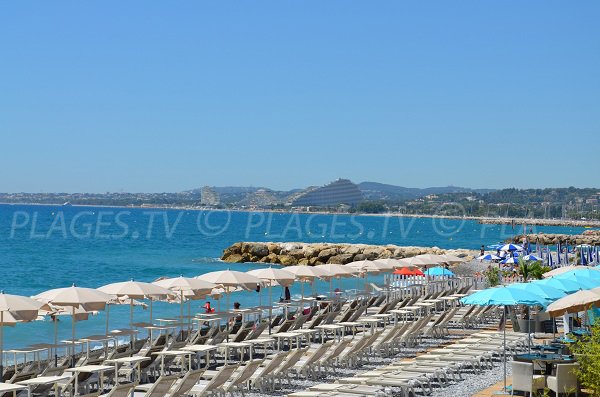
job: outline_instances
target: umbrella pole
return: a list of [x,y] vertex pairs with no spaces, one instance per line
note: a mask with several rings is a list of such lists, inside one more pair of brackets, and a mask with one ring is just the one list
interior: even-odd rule
[[187,317],[188,324],[188,328],[190,335],[193,329],[193,326],[191,318],[191,300],[192,299],[188,300],[188,319]]
[[106,320],[105,331],[105,335],[108,336],[109,330],[109,308],[110,306],[107,302],[106,309]]
[[58,322],[56,318],[53,319],[54,325],[54,361],[55,367],[57,367],[58,351]]
[[269,335],[271,335],[272,329],[271,330],[272,318],[272,280],[269,284],[269,327],[268,325],[269,331]]
[[[130,299],[130,328],[133,329],[133,300],[132,298],[128,298]],[[130,339],[131,347],[133,347],[133,332],[130,336]]]
[[75,365],[75,324],[76,320],[75,311],[75,306],[72,306],[72,350],[73,348],[72,355],[72,367],[76,366]]
[[531,352],[531,337],[530,333],[531,315],[531,309],[532,308],[528,307],[528,314],[527,318],[528,324],[527,328],[528,334],[528,354],[532,353]]
[[184,297],[183,290],[181,290],[180,293],[180,300],[181,298],[180,307],[180,312],[181,330],[183,331],[184,312]]
[[[230,322],[231,319],[227,317],[227,322],[226,327],[227,331],[226,336],[226,341],[229,342],[229,338]],[[226,289],[227,296],[226,309],[228,312],[230,305],[229,286],[227,286]]]
[[[4,374],[3,373],[3,353],[4,355],[3,346],[3,335],[4,315],[4,311],[0,311],[0,375]],[[3,382],[3,378],[4,377],[0,376],[0,383]]]
[[507,375],[506,348],[506,336],[507,314],[507,308],[508,307],[504,306],[504,313],[503,334],[503,374],[504,386],[503,391],[506,395],[507,391],[507,385],[506,383],[507,379]]

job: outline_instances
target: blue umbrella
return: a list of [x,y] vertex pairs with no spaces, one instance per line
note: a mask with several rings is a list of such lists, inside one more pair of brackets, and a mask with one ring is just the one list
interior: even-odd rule
[[523,259],[527,261],[541,261],[542,259],[538,257],[533,254],[530,254],[523,257]]
[[542,280],[538,280],[531,283],[534,284],[538,284],[552,287],[562,291],[566,293],[566,294],[570,294],[578,291],[584,289],[578,282],[572,280],[556,278],[554,276],[553,278],[549,278]]
[[506,393],[506,320],[507,314],[506,307],[509,306],[522,304],[525,305],[544,305],[544,300],[540,297],[532,293],[525,290],[513,289],[501,286],[499,287],[491,288],[476,292],[459,300],[464,304],[486,306],[504,306],[503,338],[504,352],[503,358],[504,368],[504,390]]
[[562,264],[561,257],[560,252],[561,254],[561,246],[560,241],[557,245],[557,264],[560,265]]
[[500,249],[500,250],[505,251],[522,251],[523,249],[523,247],[519,245],[513,244],[504,244]]
[[581,287],[581,289],[592,289],[600,286],[600,279],[594,278],[589,278],[584,275],[580,275],[573,271],[565,273],[552,277],[563,280],[568,280],[577,282]]
[[538,296],[544,299],[548,303],[552,302],[563,297],[567,295],[564,291],[558,289],[551,286],[533,282],[531,283],[517,283],[509,285],[507,288],[511,289],[515,289],[524,290],[533,293]]
[[518,262],[518,258],[514,257],[510,257],[501,261],[500,263],[505,264],[517,264]]
[[578,277],[582,277],[597,280],[595,279],[600,279],[600,271],[594,269],[594,267],[590,267],[592,268],[580,268],[566,272],[560,274],[554,277],[569,277],[572,275],[574,275]]
[[[516,283],[508,286],[507,288],[523,290],[533,293],[546,301],[545,305],[542,306],[546,307],[549,304],[567,295],[566,293],[560,290],[547,285],[532,283]],[[528,335],[530,332],[530,320],[527,324],[528,328]],[[530,351],[530,344],[529,342],[528,346]]]
[[480,256],[476,259],[483,260],[498,260],[502,259],[502,258],[496,255],[492,254],[487,254],[485,255]]
[[513,289],[506,287],[497,287],[495,288],[490,288],[476,292],[468,296],[461,299],[461,303],[469,305],[494,306],[507,306],[523,304],[524,305],[545,305],[545,299],[531,292],[520,289]]
[[454,273],[447,269],[442,267],[435,267],[426,270],[425,275],[430,276],[442,276],[455,277]]

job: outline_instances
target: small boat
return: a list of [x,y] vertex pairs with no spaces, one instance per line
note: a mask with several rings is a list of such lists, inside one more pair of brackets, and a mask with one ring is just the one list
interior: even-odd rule
[[64,205],[61,206],[65,206],[68,207],[73,205],[68,201],[62,204]]

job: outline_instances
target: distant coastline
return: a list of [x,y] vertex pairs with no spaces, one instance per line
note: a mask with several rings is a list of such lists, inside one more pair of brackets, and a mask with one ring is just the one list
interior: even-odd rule
[[[558,219],[522,218],[498,217],[472,216],[459,216],[427,214],[382,213],[370,214],[372,213],[357,213],[345,212],[323,211],[280,210],[259,208],[233,208],[229,209],[205,207],[193,206],[177,206],[152,204],[137,206],[130,205],[126,206],[114,205],[70,204],[64,208],[80,207],[85,208],[107,208],[130,209],[167,210],[192,211],[238,212],[289,213],[333,215],[347,215],[368,216],[385,217],[446,219],[461,220],[473,220],[483,224],[513,225],[516,229],[524,226],[558,226],[575,227],[600,228],[600,221],[594,220]],[[64,204],[0,202],[0,205],[13,206],[22,205],[52,207],[63,207]]]

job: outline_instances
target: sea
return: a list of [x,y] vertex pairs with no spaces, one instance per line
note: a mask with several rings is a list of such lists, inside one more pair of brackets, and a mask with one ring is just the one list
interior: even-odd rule
[[[478,250],[480,246],[499,242],[523,231],[523,225],[484,225],[472,220],[455,219],[268,212],[217,211],[138,208],[0,204],[0,289],[7,293],[31,296],[49,289],[74,285],[95,288],[110,283],[132,279],[149,282],[161,277],[196,276],[212,271],[229,269],[245,271],[268,265],[262,264],[230,264],[218,260],[224,249],[237,241],[276,242],[336,242],[341,243],[392,244],[408,246],[436,246],[442,248],[464,248]],[[52,342],[54,323],[47,319],[4,328],[4,349],[22,347],[35,343]],[[104,334],[106,315],[101,312],[85,321],[77,322],[77,337]],[[129,306],[111,306],[109,322],[110,329],[127,328],[129,323]],[[240,302],[243,308],[266,303],[268,298],[261,292],[241,292],[232,294],[230,302]],[[173,317],[179,315],[179,305],[157,302],[153,305],[154,317]],[[575,227],[531,226],[533,232],[580,234],[584,229]],[[61,316],[58,325],[59,339],[69,339],[71,334],[70,316]],[[134,321],[149,321],[149,311],[136,306]],[[329,283],[316,282],[315,291],[329,291]],[[195,313],[206,301],[194,301],[191,308]],[[341,288],[356,288],[354,280],[346,280]],[[291,293],[299,297],[300,285],[293,285]],[[283,292],[276,287],[273,293],[277,301]]]

